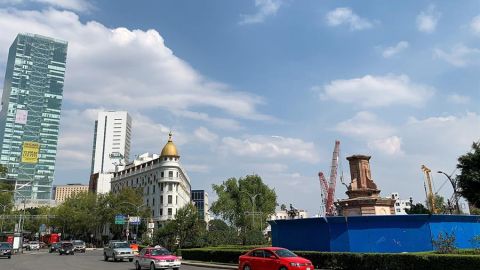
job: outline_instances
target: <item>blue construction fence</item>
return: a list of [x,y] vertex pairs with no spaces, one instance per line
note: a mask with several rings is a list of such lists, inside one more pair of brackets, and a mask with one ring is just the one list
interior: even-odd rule
[[440,233],[454,233],[456,237],[456,248],[475,248],[474,237],[480,235],[480,216],[448,215],[392,215],[390,216],[365,216],[313,218],[270,221],[272,233],[272,245],[287,248],[292,250],[311,251],[352,252],[370,252],[389,253],[412,252],[430,251],[434,250],[432,239],[437,240]]

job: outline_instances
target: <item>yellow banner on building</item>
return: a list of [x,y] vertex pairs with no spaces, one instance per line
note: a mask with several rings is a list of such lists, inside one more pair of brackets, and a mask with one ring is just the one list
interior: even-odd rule
[[24,143],[23,141],[22,158],[22,163],[37,163],[38,161],[39,147],[39,143],[35,142],[33,142],[25,141]]

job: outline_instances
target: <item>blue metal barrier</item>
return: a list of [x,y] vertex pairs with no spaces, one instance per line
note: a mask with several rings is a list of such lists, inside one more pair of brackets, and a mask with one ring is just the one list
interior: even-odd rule
[[390,216],[364,216],[342,217],[312,218],[304,219],[271,221],[272,235],[272,245],[288,248],[293,250],[314,251],[359,252],[372,252],[391,253],[408,252],[429,251],[433,250],[432,239],[437,239],[440,233],[454,233],[456,237],[456,247],[461,248],[475,248],[471,240],[480,233],[480,216],[438,215],[394,215]]

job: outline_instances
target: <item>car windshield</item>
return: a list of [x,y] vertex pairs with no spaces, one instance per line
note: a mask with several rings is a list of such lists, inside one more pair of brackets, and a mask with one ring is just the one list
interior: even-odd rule
[[0,243],[0,248],[4,249],[5,248],[11,248],[11,247],[10,243],[5,243],[7,242],[3,243]]
[[74,245],[71,243],[62,243],[62,247],[65,248],[71,247]]
[[125,242],[117,242],[119,243],[114,243],[113,246],[115,248],[130,248],[129,244]]
[[170,255],[171,255],[171,251],[170,253],[167,249],[163,248],[159,248],[161,249],[152,249],[151,251],[151,255],[155,256]]
[[296,257],[298,256],[289,250],[285,249],[278,249],[280,250],[276,250],[275,253],[280,257]]
[[80,240],[77,240],[73,241],[73,244],[76,245],[83,245],[84,243],[84,241]]
[[31,241],[30,244],[39,244],[39,242],[35,241]]

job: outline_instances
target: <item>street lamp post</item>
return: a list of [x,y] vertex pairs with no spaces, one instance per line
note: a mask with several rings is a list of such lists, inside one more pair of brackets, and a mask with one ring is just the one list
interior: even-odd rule
[[252,203],[252,229],[254,228],[255,214],[256,214],[255,209],[255,201],[256,197],[262,195],[259,193],[257,193],[253,195],[249,193],[246,191],[239,191],[248,195],[249,196]]
[[451,184],[453,189],[454,194],[455,205],[457,213],[460,213],[459,203],[458,196],[457,186],[458,182],[456,178],[454,179],[449,175],[442,171],[438,171],[437,173],[443,174],[447,177]]

